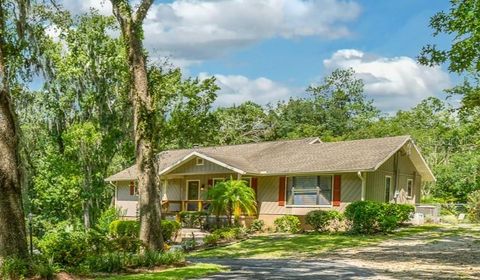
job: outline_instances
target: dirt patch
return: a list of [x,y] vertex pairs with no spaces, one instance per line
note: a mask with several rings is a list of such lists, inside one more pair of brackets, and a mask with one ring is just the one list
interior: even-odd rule
[[381,275],[389,276],[396,279],[480,279],[480,226],[464,225],[444,227],[434,231],[403,238],[385,241],[375,246],[362,247],[340,250],[330,253],[322,254],[321,258],[336,260],[359,267],[367,268]]

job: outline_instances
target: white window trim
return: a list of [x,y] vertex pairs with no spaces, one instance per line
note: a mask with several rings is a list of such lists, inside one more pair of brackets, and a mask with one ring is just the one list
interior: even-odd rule
[[197,157],[196,160],[196,164],[197,166],[201,166],[204,165],[204,159],[199,157]]
[[[414,189],[413,179],[409,178],[408,180],[407,178],[407,187],[406,185],[407,198],[411,198],[413,197]],[[409,193],[408,188],[409,182],[411,182],[411,194]]]
[[189,190],[188,186],[189,182],[198,182],[198,195],[197,199],[194,200],[200,200],[200,193],[201,189],[199,188],[201,188],[200,184],[201,186],[201,181],[199,179],[195,179],[193,180],[186,180],[186,188],[185,192],[186,196],[185,197],[187,201],[189,201],[188,196],[188,188]]
[[[303,208],[332,208],[333,206],[333,193],[334,185],[333,187],[334,181],[334,174],[322,174],[318,175],[312,175],[286,176],[285,179],[285,207],[290,208],[296,208],[294,207]],[[320,176],[331,176],[331,198],[330,204],[306,205],[302,205],[288,204],[288,178],[297,177],[311,177],[313,176],[317,177]]]
[[385,202],[390,202],[391,198],[392,182],[392,176],[388,175],[386,175],[384,179],[384,187],[383,185],[384,193],[384,199],[386,196],[386,182],[388,177],[390,180],[389,192],[388,197],[388,201]]

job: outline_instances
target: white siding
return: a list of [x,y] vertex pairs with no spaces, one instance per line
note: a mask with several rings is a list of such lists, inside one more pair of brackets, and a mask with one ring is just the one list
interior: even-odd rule
[[138,195],[130,195],[129,181],[122,181],[117,183],[116,204],[117,209],[121,210],[123,216],[128,217],[136,217],[137,215]]

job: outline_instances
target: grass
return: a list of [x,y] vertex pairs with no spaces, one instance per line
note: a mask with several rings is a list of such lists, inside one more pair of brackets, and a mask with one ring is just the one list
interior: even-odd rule
[[254,237],[242,242],[227,246],[196,252],[190,255],[191,257],[204,258],[287,258],[310,257],[318,255],[324,252],[340,249],[371,245],[389,239],[436,231],[438,226],[427,225],[425,226],[409,227],[388,235],[355,235],[339,233],[335,234],[297,234],[293,235],[281,234]]
[[200,263],[189,266],[178,268],[174,268],[168,269],[158,272],[136,274],[126,275],[119,275],[106,278],[98,278],[96,279],[111,280],[135,280],[139,279],[154,280],[175,280],[196,278],[204,276],[211,274],[218,273],[226,270],[226,268],[222,266],[214,264],[208,264]]

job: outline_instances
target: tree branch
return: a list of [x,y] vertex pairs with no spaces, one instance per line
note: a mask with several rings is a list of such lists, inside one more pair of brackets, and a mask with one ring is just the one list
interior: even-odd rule
[[136,23],[142,23],[149,9],[153,3],[153,0],[142,0],[142,1],[135,14],[133,20]]

